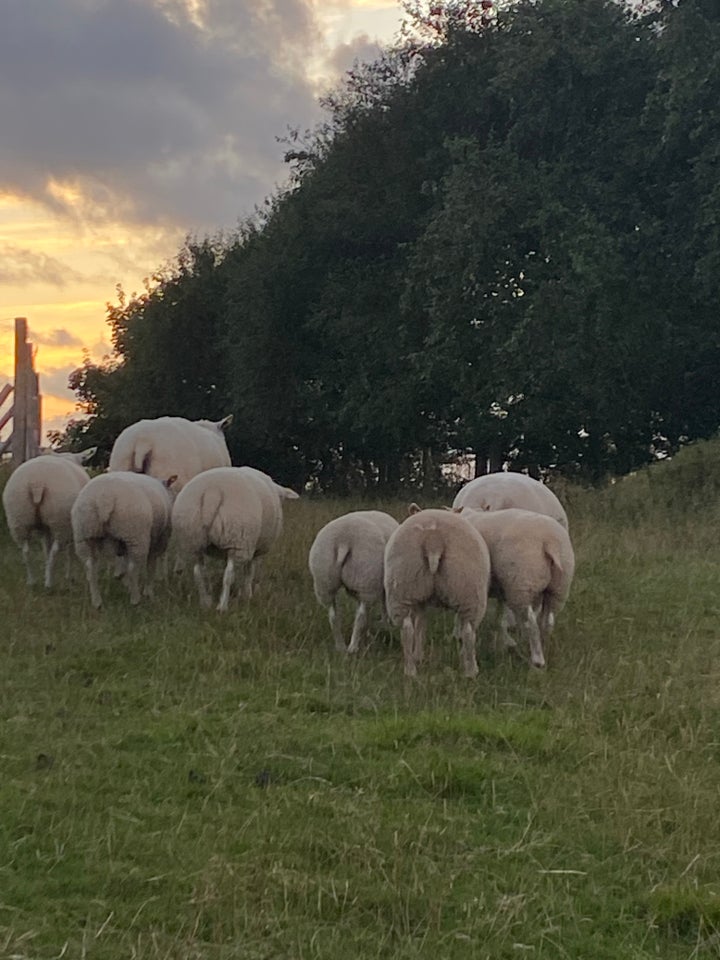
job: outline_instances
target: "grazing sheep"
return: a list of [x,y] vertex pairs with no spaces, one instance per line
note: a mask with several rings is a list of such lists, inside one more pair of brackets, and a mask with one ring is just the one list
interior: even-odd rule
[[384,597],[383,573],[385,547],[389,538],[398,526],[397,521],[383,511],[353,511],[327,523],[318,533],[309,551],[308,564],[313,580],[315,593],[319,603],[326,607],[336,649],[342,651],[346,649],[337,610],[337,596],[342,586],[358,603],[347,653],[356,653],[367,628],[367,607],[375,602],[383,603]]
[[[548,641],[558,614],[567,600],[574,573],[574,553],[568,533],[556,520],[531,511],[512,509],[493,511],[479,511],[461,508],[461,515],[484,539],[490,552],[491,578],[490,594],[503,602],[529,643],[532,664],[537,667],[545,667],[543,647]],[[503,619],[501,629],[506,646],[515,647],[515,642],[507,632],[507,622]]]
[[232,420],[232,414],[217,422],[205,420],[192,421],[179,417],[165,417],[141,420],[125,428],[116,439],[111,452],[109,464],[109,471],[130,471],[147,474],[161,480],[172,475],[178,476],[174,487],[178,493],[190,479],[202,471],[216,467],[229,466],[231,462],[223,431]]
[[72,542],[71,509],[79,492],[88,483],[89,478],[82,464],[91,459],[97,449],[93,447],[78,453],[48,453],[20,464],[11,475],[3,491],[2,500],[11,536],[21,550],[27,573],[27,583],[32,586],[35,581],[30,560],[30,539],[34,531],[41,536],[45,556],[44,586],[48,589],[52,588],[54,565],[59,552],[66,551],[69,560],[67,549]]
[[490,572],[490,561],[486,544],[471,524],[455,513],[442,510],[421,510],[412,504],[411,514],[391,536],[386,547],[384,580],[387,608],[390,621],[401,626],[406,676],[416,676],[416,663],[422,658],[425,629],[426,606],[434,604],[455,610],[461,644],[461,662],[466,676],[475,677],[478,672],[475,650],[477,628],[486,611]]
[[181,555],[192,557],[194,575],[202,606],[209,607],[212,602],[205,579],[204,562],[206,554],[213,549],[221,551],[226,559],[222,590],[216,610],[222,612],[227,610],[238,566],[242,576],[242,596],[248,599],[252,596],[257,560],[270,549],[282,530],[282,499],[295,499],[298,494],[277,484],[267,475],[248,467],[219,467],[198,474],[179,492],[173,508],[172,523],[176,547]]
[[532,511],[549,516],[558,521],[567,531],[568,523],[566,512],[557,497],[546,485],[524,474],[511,472],[498,472],[476,478],[463,486],[456,496],[453,504],[453,508],[468,507],[474,509],[491,511],[515,508]]
[[72,527],[76,553],[86,570],[92,605],[97,609],[103,604],[98,584],[98,563],[104,546],[109,545],[126,560],[125,573],[132,605],[138,604],[141,598],[140,583],[145,582],[145,594],[150,597],[158,558],[163,554],[169,541],[172,500],[169,490],[175,479],[174,475],[163,481],[151,477],[127,471],[117,471],[94,477],[80,492],[71,511]]

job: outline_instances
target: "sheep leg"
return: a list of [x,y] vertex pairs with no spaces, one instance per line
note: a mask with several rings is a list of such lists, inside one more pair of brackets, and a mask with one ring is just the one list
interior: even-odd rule
[[413,655],[416,663],[422,662],[424,655],[424,648],[426,633],[426,623],[425,616],[417,613],[414,619],[414,650]]
[[199,558],[193,566],[193,576],[198,589],[200,604],[204,609],[209,609],[212,604],[212,599],[208,590],[205,575],[205,571],[204,558]]
[[248,600],[252,599],[254,592],[254,588],[257,565],[257,560],[251,560],[244,564],[244,568],[242,588],[242,595],[243,599]]
[[60,545],[57,540],[53,540],[48,551],[46,556],[45,575],[44,584],[47,589],[51,589],[53,578],[53,572],[56,559],[60,549]]
[[522,632],[527,636],[530,648],[532,665],[538,668],[545,668],[545,662],[540,631],[536,614],[532,606],[529,605],[524,612],[524,617],[521,623]]
[[469,620],[464,620],[461,625],[461,662],[463,669],[464,675],[469,678],[476,678],[479,672],[476,656],[476,631],[472,624]]
[[499,621],[499,633],[501,642],[506,650],[514,648],[517,646],[516,640],[509,631],[517,625],[516,617],[513,612],[504,602],[500,604],[501,609]]
[[142,564],[138,557],[128,554],[126,573],[126,580],[129,591],[131,605],[135,606],[139,604],[141,600],[141,595],[140,584]]
[[223,578],[221,595],[216,610],[219,612],[226,612],[228,609],[231,592],[235,582],[236,576],[235,563],[232,553],[228,552]]
[[157,578],[158,570],[158,555],[153,552],[147,557],[146,579],[143,591],[145,597],[150,598],[154,598],[154,585]]
[[555,614],[552,608],[552,599],[550,595],[546,593],[542,601],[538,618],[540,633],[543,645],[546,645],[553,631],[555,624]]
[[413,677],[417,676],[417,669],[414,657],[415,643],[415,621],[411,613],[403,618],[401,629],[401,637],[404,656],[404,671],[406,676]]
[[335,596],[328,608],[328,618],[334,640],[335,649],[340,652],[345,652],[346,648],[342,633],[342,628],[339,615],[337,608],[337,601]]
[[361,639],[365,636],[368,621],[367,606],[364,601],[360,601],[356,611],[351,638],[347,651],[349,653],[355,653],[358,651]]
[[84,563],[88,585],[90,593],[91,603],[95,609],[99,609],[102,605],[102,599],[99,588],[98,581],[98,565],[94,550],[90,548],[87,553]]
[[26,581],[27,585],[32,586],[36,583],[35,578],[32,568],[30,554],[30,545],[28,541],[25,541],[21,547],[22,558],[26,568]]

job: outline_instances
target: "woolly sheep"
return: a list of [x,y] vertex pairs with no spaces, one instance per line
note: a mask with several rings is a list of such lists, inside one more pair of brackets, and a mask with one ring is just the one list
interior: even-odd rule
[[59,553],[66,551],[72,542],[71,509],[79,492],[90,480],[82,465],[91,459],[97,449],[93,447],[78,453],[48,453],[20,464],[11,475],[3,491],[2,500],[11,536],[21,550],[27,573],[27,583],[33,586],[35,579],[30,560],[30,540],[34,531],[41,536],[45,556],[44,586],[51,589],[55,562]]
[[[567,600],[574,573],[574,553],[568,533],[555,519],[537,513],[519,509],[507,509],[496,511],[481,511],[462,509],[461,515],[484,539],[490,552],[491,572],[490,595],[499,598],[509,610],[529,644],[532,664],[537,667],[545,667],[543,647],[548,641],[557,616]],[[515,646],[514,641],[507,632],[507,622],[503,619],[501,627],[506,646]]]
[[184,418],[167,416],[154,419],[141,420],[124,429],[118,436],[112,448],[109,463],[109,471],[130,471],[147,474],[161,480],[173,474],[177,477],[174,488],[178,493],[190,479],[202,471],[216,467],[229,466],[231,462],[223,431],[232,420],[232,414],[217,422],[206,420],[190,421]]
[[148,476],[127,471],[116,471],[95,477],[80,491],[71,511],[72,527],[76,553],[85,569],[93,607],[98,608],[103,604],[98,583],[98,563],[103,547],[109,545],[126,559],[125,573],[132,605],[139,604],[141,597],[140,584],[145,582],[145,595],[151,596],[157,561],[166,549],[170,535],[170,522],[172,499],[169,490],[175,479],[172,475],[164,481]]
[[406,676],[416,676],[416,663],[422,658],[425,631],[426,605],[435,604],[455,611],[461,643],[461,661],[466,677],[476,677],[478,672],[475,650],[476,630],[486,611],[490,571],[489,553],[486,544],[471,524],[455,513],[434,509],[422,510],[412,504],[411,514],[391,536],[386,546],[384,580],[388,616],[395,625],[400,625]]
[[205,471],[190,480],[178,495],[173,508],[172,521],[175,544],[180,554],[192,558],[194,578],[198,589],[201,604],[205,607],[211,606],[212,601],[207,587],[204,568],[205,555],[212,549],[220,550],[226,558],[221,595],[217,607],[220,612],[227,611],[238,566],[242,577],[241,595],[248,599],[252,596],[257,560],[270,549],[282,529],[282,499],[296,499],[298,494],[277,484],[267,475],[248,467],[221,467]]
[[315,594],[320,604],[328,609],[328,617],[337,650],[346,650],[337,610],[337,596],[342,586],[358,603],[347,653],[356,653],[367,628],[367,607],[374,603],[383,603],[384,597],[383,575],[385,546],[389,538],[398,526],[397,520],[382,511],[352,511],[327,523],[317,534],[309,552],[308,563],[313,580]]
[[524,474],[511,472],[498,472],[476,478],[463,486],[456,496],[453,504],[453,508],[466,507],[479,510],[501,510],[511,508],[517,508],[535,512],[552,517],[568,530],[568,521],[566,513],[557,497],[546,485]]

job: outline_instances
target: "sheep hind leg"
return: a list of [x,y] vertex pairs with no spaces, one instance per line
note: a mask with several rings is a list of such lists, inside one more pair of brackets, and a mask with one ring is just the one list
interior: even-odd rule
[[22,545],[21,551],[22,557],[26,570],[26,582],[28,586],[33,586],[36,582],[32,567],[30,552],[30,543],[26,540]]
[[544,668],[546,664],[543,652],[542,641],[540,629],[535,611],[530,604],[524,612],[524,615],[521,621],[521,630],[527,637],[530,649],[531,659],[532,665],[538,668]]
[[53,540],[47,552],[46,559],[44,584],[46,589],[52,589],[54,567],[56,559],[60,550],[60,545],[57,540]]
[[464,675],[469,678],[473,678],[477,677],[479,670],[476,657],[476,631],[472,623],[468,620],[463,620],[460,627],[461,645],[461,662],[463,669]]
[[235,560],[232,553],[228,552],[222,583],[222,588],[221,595],[216,610],[219,612],[226,612],[228,609],[231,592],[235,582],[236,577]]
[[401,637],[404,656],[404,671],[406,676],[414,678],[417,674],[417,669],[414,656],[415,646],[415,633],[416,621],[412,614],[407,614],[402,621],[401,632]]
[[205,571],[204,557],[199,557],[193,565],[193,576],[198,590],[200,605],[205,609],[209,609],[212,605],[212,599],[207,586]]
[[413,655],[416,663],[422,662],[424,658],[424,652],[426,633],[426,622],[425,615],[418,612],[414,618],[414,650]]
[[95,609],[99,609],[102,605],[102,599],[99,588],[98,579],[98,566],[96,554],[91,548],[84,560],[84,564],[90,595],[92,605]]
[[337,606],[337,598],[335,595],[332,599],[328,607],[328,618],[334,642],[335,650],[339,652],[346,652],[346,647],[342,633],[342,627]]
[[359,601],[354,620],[350,643],[347,649],[347,653],[357,653],[361,640],[366,634],[368,620],[367,605],[364,601]]

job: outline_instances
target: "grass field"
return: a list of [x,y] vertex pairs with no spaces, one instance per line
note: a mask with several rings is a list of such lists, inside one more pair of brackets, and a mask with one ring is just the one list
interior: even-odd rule
[[[404,679],[397,634],[379,630],[356,660],[334,653],[325,614],[315,603],[306,566],[307,549],[321,524],[358,503],[301,500],[286,507],[286,529],[254,600],[224,616],[200,612],[186,585],[175,582],[144,607],[132,611],[119,584],[108,584],[105,610],[92,612],[84,583],[63,584],[50,595],[25,587],[17,551],[0,532],[0,958],[140,958],[278,960],[365,958],[522,958],[624,960],[720,957],[720,496],[720,451],[708,444],[603,492],[566,491],[578,567],[571,601],[559,619],[545,673],[498,653],[483,634],[477,681],[462,678],[447,616],[435,616],[429,654],[416,682]],[[404,503],[384,505],[401,518]]]

